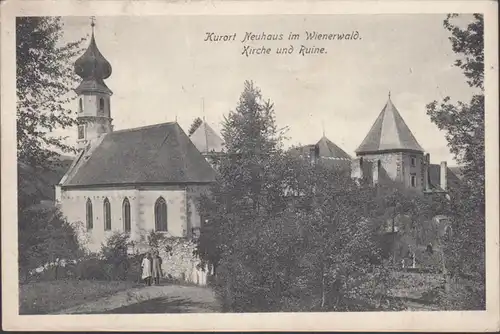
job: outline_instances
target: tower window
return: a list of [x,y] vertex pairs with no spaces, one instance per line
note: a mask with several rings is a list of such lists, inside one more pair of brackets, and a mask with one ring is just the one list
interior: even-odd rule
[[92,203],[89,197],[86,202],[86,226],[87,230],[92,230],[93,226],[93,216]]
[[416,158],[415,156],[412,156],[410,157],[411,167],[416,167]]
[[410,178],[411,187],[416,187],[416,175],[414,174],[412,174],[411,173]]
[[107,231],[111,230],[111,210],[110,203],[108,199],[109,198],[105,198],[103,205],[104,221],[104,229]]
[[81,97],[79,100],[79,113],[82,113],[83,111],[83,101]]
[[84,137],[84,125],[78,125],[78,139],[83,139]]
[[128,198],[125,198],[123,202],[122,208],[123,210],[122,214],[123,218],[124,226],[124,231],[126,232],[130,232],[131,230],[131,223],[130,208],[130,204]]
[[163,231],[163,232],[167,231],[167,207],[165,199],[163,197],[159,197],[156,202],[155,205],[154,211],[155,215],[155,230],[158,231]]
[[99,103],[99,108],[100,112],[104,112],[104,98],[100,98]]

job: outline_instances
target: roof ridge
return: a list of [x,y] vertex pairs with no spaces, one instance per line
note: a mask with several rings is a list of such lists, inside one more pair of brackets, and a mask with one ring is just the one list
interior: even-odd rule
[[174,121],[172,122],[168,122],[153,124],[139,127],[123,129],[114,131],[113,130],[112,134],[116,133],[127,132],[142,130],[150,128],[159,127],[166,125],[172,125],[178,123]]

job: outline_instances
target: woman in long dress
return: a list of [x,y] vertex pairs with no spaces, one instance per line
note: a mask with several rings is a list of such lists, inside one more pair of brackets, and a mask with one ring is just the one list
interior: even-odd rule
[[159,285],[160,279],[162,276],[162,271],[161,267],[162,261],[157,251],[153,256],[152,263],[152,274],[154,281],[155,285]]
[[151,284],[152,271],[151,268],[151,254],[149,253],[143,258],[141,266],[142,270],[142,278],[149,287]]

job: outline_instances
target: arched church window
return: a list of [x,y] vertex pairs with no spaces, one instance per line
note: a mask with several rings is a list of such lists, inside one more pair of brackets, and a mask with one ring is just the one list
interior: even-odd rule
[[130,232],[131,230],[131,223],[130,208],[130,204],[128,198],[125,198],[122,205],[122,217],[124,224],[124,231],[126,232]]
[[104,112],[104,104],[105,106],[104,98],[101,97],[99,101],[99,108],[100,112]]
[[106,199],[105,197],[103,205],[104,221],[104,228],[106,231],[111,230],[111,210],[110,203],[107,197]]
[[79,100],[79,111],[80,113],[83,112],[83,101],[81,97]]
[[92,230],[93,226],[93,216],[92,203],[89,197],[86,202],[86,226],[87,230]]
[[155,203],[155,209],[154,207],[155,217],[155,230],[158,231],[167,231],[167,207],[165,199],[163,197],[159,197]]

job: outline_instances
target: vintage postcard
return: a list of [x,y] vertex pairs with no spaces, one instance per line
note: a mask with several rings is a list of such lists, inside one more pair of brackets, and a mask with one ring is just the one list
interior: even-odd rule
[[6,1],[1,3],[2,321],[5,330],[78,330],[159,331],[163,330],[406,331],[499,331],[498,116],[498,3],[491,1],[331,1],[291,2],[43,1]]

